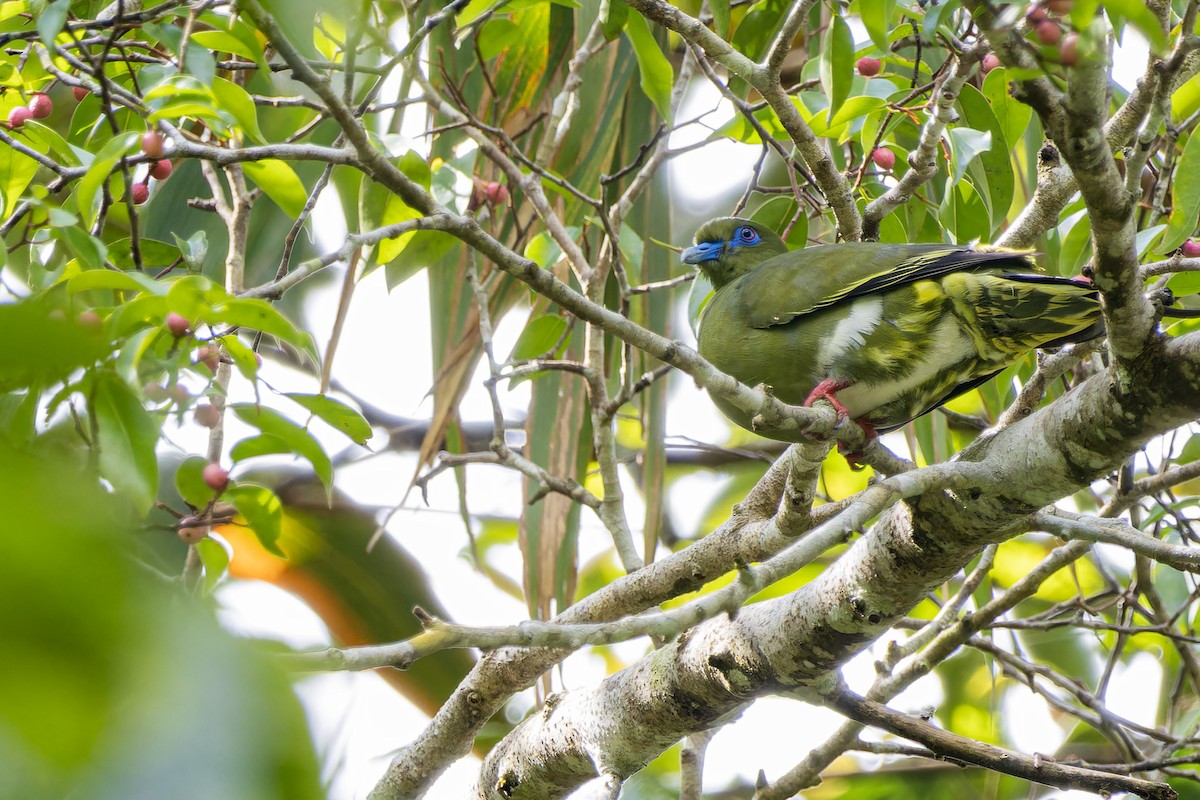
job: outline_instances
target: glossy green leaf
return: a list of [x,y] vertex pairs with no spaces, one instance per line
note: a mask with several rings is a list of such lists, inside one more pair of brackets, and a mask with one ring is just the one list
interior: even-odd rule
[[211,538],[203,538],[195,546],[204,568],[204,581],[203,586],[205,595],[211,594],[227,573],[230,562],[230,556],[228,552],[222,545]]
[[853,82],[854,50],[852,35],[849,26],[840,13],[834,12],[822,43],[820,58],[820,82],[829,103],[827,115],[830,122],[829,127],[833,127],[832,121],[849,94]]
[[946,135],[950,146],[952,162],[952,171],[950,179],[952,184],[957,184],[961,181],[964,174],[971,161],[992,149],[992,136],[990,131],[981,131],[963,127],[953,127],[948,130]]
[[230,113],[252,141],[262,144],[267,143],[259,127],[255,103],[247,91],[240,86],[222,78],[215,78],[211,86],[220,108]]
[[[181,255],[179,248],[172,244],[143,236],[139,238],[139,247],[143,269],[164,268],[174,263]],[[121,269],[130,270],[135,267],[132,256],[131,242],[129,237],[124,237],[108,243],[108,258],[113,265]],[[161,286],[164,294],[166,290],[166,283],[154,284]],[[155,283],[148,278],[148,283]]]
[[309,461],[318,477],[326,488],[327,494],[332,491],[332,464],[327,454],[309,431],[272,409],[247,403],[241,403],[230,406],[240,420],[285,444],[290,451]]
[[651,31],[644,17],[639,14],[629,14],[625,26],[625,33],[633,47],[640,72],[640,86],[643,92],[652,102],[663,120],[670,122],[670,99],[674,78],[673,69]]
[[710,0],[709,5],[709,9],[713,15],[714,31],[723,39],[728,40],[730,31],[731,19],[730,0]]
[[262,47],[252,48],[245,39],[223,30],[204,30],[191,33],[191,40],[215,52],[226,52],[241,56],[249,60],[258,61],[262,59]]
[[885,52],[889,50],[888,35],[890,31],[892,14],[895,4],[895,0],[859,0],[859,10],[861,19],[872,41],[879,50]]
[[16,208],[19,199],[38,170],[38,165],[36,161],[10,147],[0,147],[0,189],[3,206],[0,210],[6,216]]
[[289,393],[285,395],[333,427],[346,434],[351,440],[360,445],[365,445],[372,434],[371,425],[359,412],[340,401],[325,395],[296,393]]
[[1172,208],[1168,220],[1167,228],[1159,245],[1159,252],[1168,252],[1177,248],[1196,230],[1198,214],[1200,214],[1200,136],[1193,134],[1188,139],[1175,165],[1171,194],[1172,200]]
[[66,226],[57,229],[57,236],[67,247],[84,268],[90,271],[98,270],[104,267],[107,256],[107,247],[98,239],[92,236],[80,227]]
[[240,483],[227,491],[225,497],[234,505],[265,549],[281,558],[285,556],[278,544],[282,522],[282,503],[273,491],[266,487],[250,483]]
[[263,300],[255,298],[232,298],[221,303],[213,309],[211,321],[224,323],[229,325],[250,328],[276,337],[292,345],[310,357],[315,363],[319,358],[316,346],[311,335],[299,329],[281,312],[271,304]]
[[968,169],[976,186],[988,190],[982,194],[989,211],[993,230],[1005,219],[1014,196],[1015,182],[1010,150],[1005,144],[1003,127],[994,113],[987,97],[969,84],[962,87],[959,100],[966,126],[972,129],[989,132],[991,138],[990,147],[978,153],[978,159],[969,164]]
[[231,458],[236,463],[258,456],[284,454],[293,452],[291,446],[281,438],[267,434],[262,434],[237,441],[231,449]]
[[516,361],[535,358],[549,353],[559,344],[567,326],[567,319],[557,314],[544,314],[529,320],[514,346],[510,359]]
[[203,471],[208,462],[204,457],[193,455],[182,461],[176,469],[175,476],[175,486],[180,496],[192,507],[198,509],[203,509],[212,501],[215,495],[215,491],[206,485],[203,479]]
[[140,397],[122,380],[111,373],[101,372],[96,375],[90,399],[90,407],[96,419],[100,474],[119,492],[129,498],[138,513],[144,515],[150,511],[156,497],[158,484],[158,470],[155,450],[159,432],[158,422],[143,406]]
[[47,384],[65,379],[73,370],[91,365],[108,353],[108,342],[101,334],[80,324],[77,317],[57,318],[50,316],[51,309],[29,301],[0,304],[0,341],[22,344],[0,349],[0,392]]
[[133,132],[126,132],[116,136],[107,142],[100,150],[85,174],[80,180],[75,193],[77,209],[86,227],[91,228],[96,222],[101,200],[100,193],[102,187],[123,156],[131,153],[140,134]]
[[53,43],[65,24],[69,8],[71,4],[70,0],[53,0],[42,9],[36,16],[37,30],[41,40],[49,46]]
[[261,188],[288,216],[295,218],[299,216],[307,201],[307,193],[302,182],[290,165],[283,161],[275,159],[263,159],[265,160],[244,162],[242,166],[246,176]]

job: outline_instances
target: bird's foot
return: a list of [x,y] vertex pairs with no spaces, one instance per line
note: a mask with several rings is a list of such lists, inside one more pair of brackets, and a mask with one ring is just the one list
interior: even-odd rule
[[825,378],[810,393],[801,405],[805,407],[810,407],[818,400],[823,399],[828,401],[836,410],[839,420],[849,416],[849,409],[837,398],[836,393],[852,385],[850,381],[831,378]]
[[854,421],[862,431],[866,439],[863,448],[853,448],[840,440],[837,444],[838,451],[846,460],[852,471],[860,471],[868,465],[864,462],[865,450],[874,440],[878,438],[878,434],[873,425],[864,419],[859,419]]

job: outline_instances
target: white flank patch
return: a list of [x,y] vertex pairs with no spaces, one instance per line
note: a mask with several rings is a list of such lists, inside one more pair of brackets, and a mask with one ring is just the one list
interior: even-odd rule
[[835,326],[832,332],[821,340],[816,359],[823,373],[827,375],[836,374],[830,368],[843,358],[845,354],[853,349],[863,347],[866,337],[872,333],[881,321],[883,304],[881,296],[856,300],[852,303],[849,314]]
[[903,393],[921,384],[975,354],[973,343],[962,332],[956,319],[948,315],[939,322],[928,349],[924,352],[920,361],[915,363],[912,370],[903,374],[898,380],[874,384],[855,384],[838,393],[838,399],[846,405],[852,418],[857,418],[880,406],[890,402]]

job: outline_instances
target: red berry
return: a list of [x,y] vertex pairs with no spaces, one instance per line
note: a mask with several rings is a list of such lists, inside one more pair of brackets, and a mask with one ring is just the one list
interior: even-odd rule
[[229,472],[215,462],[207,463],[201,475],[206,486],[219,493],[223,492],[228,485],[229,481]]
[[1044,0],[1044,4],[1051,13],[1061,17],[1069,15],[1073,7],[1073,0]]
[[215,406],[211,404],[204,404],[196,407],[194,413],[194,421],[200,426],[211,429],[216,427],[220,422],[221,414],[219,409]]
[[72,92],[74,99],[78,102],[80,102],[86,98],[90,93],[88,89],[82,86],[72,86]]
[[863,77],[872,77],[879,74],[883,63],[878,59],[870,57],[862,57],[856,63],[856,68],[859,74]]
[[882,169],[886,170],[890,170],[894,167],[896,160],[895,154],[890,149],[883,147],[875,149],[871,155],[873,162]]
[[31,95],[28,106],[34,119],[43,119],[49,117],[53,111],[53,103],[50,97],[43,93],[35,93]]
[[506,202],[508,195],[507,189],[503,184],[496,182],[488,182],[485,186],[485,193],[488,203],[492,205],[502,205]]
[[982,59],[982,69],[985,74],[996,68],[1001,66],[1001,61],[995,53],[989,53]]
[[170,333],[176,337],[181,337],[189,332],[191,325],[189,320],[176,312],[170,312],[165,319],[165,325]]
[[164,140],[161,134],[156,131],[147,131],[141,138],[141,148],[144,154],[152,158],[158,158],[162,156],[164,151]]
[[164,159],[154,162],[151,166],[149,172],[150,177],[161,181],[169,177],[173,170],[173,163],[169,160]]
[[1034,5],[1026,14],[1026,19],[1029,23],[1031,25],[1035,26],[1047,18],[1046,9],[1039,5]]
[[177,405],[184,405],[190,400],[191,396],[187,389],[181,385],[177,384],[171,387],[170,395]]
[[1181,248],[1183,256],[1190,258],[1200,257],[1200,243],[1190,239],[1184,242]]
[[1070,32],[1064,37],[1060,46],[1059,55],[1059,59],[1062,64],[1066,66],[1072,66],[1079,62],[1079,34],[1076,32]]
[[32,111],[26,106],[13,107],[9,113],[7,120],[8,126],[13,129],[22,127],[25,122],[34,116]]
[[131,198],[134,205],[140,205],[145,203],[149,197],[149,189],[148,184],[142,182],[134,184],[131,189]]
[[1062,30],[1057,23],[1047,20],[1043,20],[1037,24],[1034,31],[1037,38],[1043,45],[1057,45],[1060,41],[1062,37]]

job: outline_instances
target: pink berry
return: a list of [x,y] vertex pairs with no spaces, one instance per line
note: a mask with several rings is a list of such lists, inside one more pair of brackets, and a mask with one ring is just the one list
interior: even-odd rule
[[1059,59],[1062,64],[1066,66],[1072,66],[1078,63],[1079,59],[1079,41],[1080,37],[1077,32],[1070,32],[1064,38],[1060,46],[1059,55]]
[[8,126],[13,129],[22,127],[25,122],[34,116],[32,111],[26,106],[13,107],[9,113],[7,120]]
[[982,59],[982,69],[985,74],[996,68],[1001,66],[1001,61],[995,53],[989,53]]
[[895,154],[890,149],[883,147],[875,149],[871,155],[873,162],[882,169],[886,170],[890,170],[894,167],[896,160]]
[[215,374],[218,368],[220,361],[220,351],[218,347],[205,345],[199,348],[197,352],[196,361],[197,364],[203,364],[210,372]]
[[1200,257],[1200,243],[1190,239],[1184,242],[1181,248],[1183,256],[1190,258]]
[[146,385],[142,391],[147,400],[157,403],[166,401],[169,397],[169,391],[160,383],[154,382]]
[[1031,25],[1035,26],[1047,18],[1046,9],[1039,5],[1034,5],[1026,14],[1026,19]]
[[78,102],[82,101],[91,93],[88,89],[82,86],[72,86],[72,92],[74,99]]
[[218,493],[223,492],[228,485],[229,481],[229,472],[215,462],[210,462],[203,468],[202,477],[205,485]]
[[1057,23],[1047,20],[1043,20],[1037,24],[1034,31],[1037,38],[1042,44],[1050,46],[1058,44],[1062,37],[1062,30]]
[[49,117],[53,111],[53,103],[50,97],[43,93],[35,93],[31,95],[28,106],[34,119],[43,119]]
[[179,384],[176,384],[170,388],[170,397],[176,404],[181,406],[185,404],[190,400],[191,396],[187,389],[183,386]]
[[134,205],[140,205],[145,203],[149,197],[149,189],[148,184],[142,182],[134,184],[131,189],[131,198]]
[[219,409],[215,406],[211,404],[204,404],[196,407],[193,417],[195,422],[200,426],[211,429],[216,428],[220,422],[221,415]]
[[189,320],[176,312],[170,312],[165,319],[165,325],[170,333],[177,338],[185,335],[189,332],[191,325]]
[[164,151],[164,141],[162,135],[156,131],[147,131],[141,138],[141,148],[144,154],[152,158],[158,158],[162,156]]
[[1045,0],[1045,6],[1051,13],[1061,17],[1069,15],[1073,7],[1073,0]]
[[173,170],[173,163],[169,160],[164,159],[154,162],[151,166],[149,172],[150,177],[161,181],[169,177]]
[[508,193],[507,189],[503,184],[496,182],[488,182],[485,186],[485,193],[488,203],[492,205],[502,205],[507,201]]
[[879,74],[883,63],[878,59],[870,57],[862,57],[856,63],[856,68],[859,74],[863,77],[872,77]]
[[103,327],[103,320],[97,312],[89,309],[79,313],[78,321],[81,326],[92,331],[100,331]]

